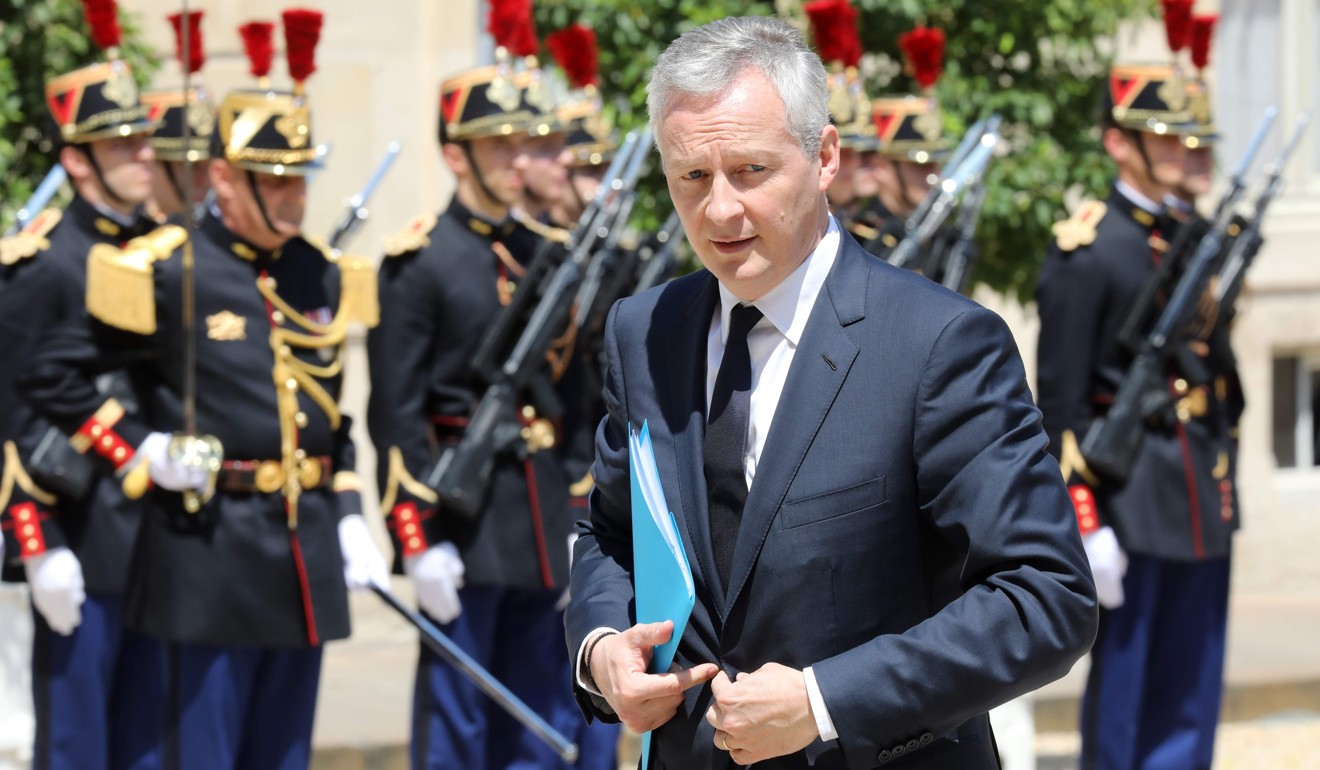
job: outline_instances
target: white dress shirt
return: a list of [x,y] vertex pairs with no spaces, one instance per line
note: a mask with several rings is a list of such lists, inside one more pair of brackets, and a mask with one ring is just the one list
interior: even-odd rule
[[[816,248],[795,271],[763,296],[751,303],[761,310],[763,316],[747,335],[752,375],[748,432],[743,463],[748,489],[753,485],[758,464],[795,354],[806,324],[836,257],[842,232],[837,221],[831,214],[826,233]],[[708,409],[727,342],[729,319],[732,309],[742,302],[720,283],[718,288],[720,304],[711,321],[707,339],[706,384],[706,402]],[[811,708],[822,740],[833,740],[838,737],[812,670],[809,666],[803,671]],[[587,687],[582,676],[587,662],[582,659],[583,651],[596,636],[614,630],[601,628],[589,634],[578,652],[578,685],[599,695],[594,687]]]

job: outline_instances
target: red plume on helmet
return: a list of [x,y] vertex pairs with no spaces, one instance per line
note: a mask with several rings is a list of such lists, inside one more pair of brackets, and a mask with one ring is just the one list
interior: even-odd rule
[[546,46],[555,60],[565,73],[571,85],[576,89],[598,84],[598,54],[595,30],[582,24],[574,24],[547,36]]
[[488,30],[497,45],[504,48],[515,57],[535,56],[539,49],[532,13],[532,0],[491,0],[488,24]]
[[1188,46],[1190,36],[1192,20],[1192,10],[1195,0],[1160,0],[1163,12],[1163,16],[1168,44],[1171,51],[1176,54]]
[[859,64],[863,51],[857,27],[857,12],[849,0],[812,0],[802,7],[810,21],[814,40],[821,59],[827,63],[840,62],[846,67],[855,67]]
[[316,71],[315,52],[320,36],[323,19],[323,12],[309,9],[289,9],[282,12],[286,45],[286,54],[289,73],[295,84],[295,92],[300,91],[307,78]]
[[930,89],[937,82],[943,71],[946,40],[943,30],[920,26],[900,36],[899,44],[905,59],[905,71],[912,75],[922,89]]
[[1202,71],[1208,66],[1214,30],[1220,16],[1213,14],[1195,16],[1192,18],[1190,40],[1191,56],[1193,64],[1198,70]]
[[273,44],[273,36],[274,26],[272,22],[253,21],[240,26],[239,30],[250,65],[250,71],[253,76],[263,80],[267,78],[272,65],[274,51]]
[[183,16],[178,13],[169,15],[168,19],[174,31],[176,46],[176,58],[186,69],[189,74],[194,74],[200,71],[205,61],[205,54],[201,29],[201,22],[205,12],[199,10],[188,12],[187,34],[187,54],[188,60],[184,62]]
[[91,31],[92,40],[100,48],[107,51],[118,47],[121,43],[122,34],[117,15],[117,6],[115,0],[83,0],[84,14]]

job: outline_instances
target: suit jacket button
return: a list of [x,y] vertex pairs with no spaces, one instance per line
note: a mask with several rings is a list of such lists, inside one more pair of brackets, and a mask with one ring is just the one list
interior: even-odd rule
[[899,744],[893,747],[892,752],[893,757],[897,758],[903,756],[907,750],[905,744]]
[[919,740],[922,745],[925,745],[933,742],[934,738],[933,734],[930,732],[925,732],[920,736]]
[[915,751],[921,746],[920,742],[916,739],[912,739],[907,742],[906,746],[906,750],[909,752]]
[[892,758],[892,754],[890,750],[886,749],[879,752],[878,758],[881,763],[885,763],[889,762]]

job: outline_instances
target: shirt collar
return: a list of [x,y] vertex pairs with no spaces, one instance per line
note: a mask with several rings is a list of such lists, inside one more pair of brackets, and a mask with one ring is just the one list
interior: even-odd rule
[[1116,181],[1116,189],[1125,197],[1140,208],[1153,215],[1158,216],[1163,213],[1164,206],[1148,198],[1139,192],[1132,186],[1120,179]]
[[[787,277],[763,296],[751,303],[761,310],[766,319],[795,346],[799,342],[812,308],[834,263],[839,248],[841,233],[837,219],[832,214],[828,219],[827,231],[812,253]],[[722,284],[718,284],[720,298],[721,342],[727,344],[731,310],[743,301],[734,295]]]

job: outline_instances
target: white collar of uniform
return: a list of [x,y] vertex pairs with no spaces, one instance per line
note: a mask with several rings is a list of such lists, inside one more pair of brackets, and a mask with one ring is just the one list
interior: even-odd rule
[[1143,195],[1133,187],[1122,180],[1116,180],[1116,187],[1120,193],[1136,205],[1152,215],[1158,216],[1162,214],[1164,210],[1164,206]]
[[[840,244],[841,230],[836,219],[829,215],[827,231],[812,253],[788,276],[759,299],[751,303],[760,309],[764,315],[794,346],[798,344],[812,308],[835,261]],[[730,314],[734,306],[743,303],[722,284],[718,284],[720,297],[721,342],[727,344]]]

